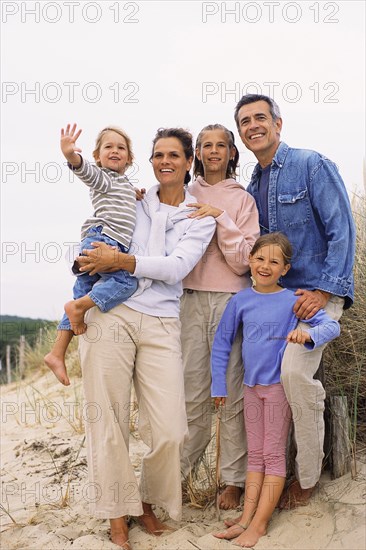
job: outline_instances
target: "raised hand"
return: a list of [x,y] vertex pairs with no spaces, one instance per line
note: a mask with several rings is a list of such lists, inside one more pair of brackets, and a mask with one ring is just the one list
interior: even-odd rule
[[75,123],[72,127],[69,123],[65,129],[61,128],[61,135],[60,144],[62,152],[68,162],[77,168],[81,165],[81,156],[77,153],[82,152],[80,148],[76,147],[76,142],[80,135],[82,131],[80,128],[77,132],[76,130],[77,126]]

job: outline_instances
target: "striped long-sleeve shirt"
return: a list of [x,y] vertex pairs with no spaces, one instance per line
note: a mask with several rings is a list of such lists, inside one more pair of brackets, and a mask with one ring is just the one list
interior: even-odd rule
[[108,169],[100,168],[84,159],[82,159],[82,163],[80,167],[72,170],[90,189],[90,195],[94,211],[93,215],[86,220],[81,229],[81,239],[85,238],[89,229],[96,226],[103,226],[102,233],[106,235],[120,243],[125,247],[129,248],[136,221],[136,194],[132,185],[126,177]]

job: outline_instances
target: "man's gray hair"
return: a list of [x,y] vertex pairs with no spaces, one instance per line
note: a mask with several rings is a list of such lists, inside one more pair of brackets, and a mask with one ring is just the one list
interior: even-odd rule
[[236,106],[234,114],[235,121],[238,129],[239,129],[239,111],[243,105],[245,105],[260,101],[265,101],[269,105],[270,111],[273,121],[275,121],[279,118],[281,118],[281,115],[279,107],[273,99],[268,96],[257,94],[245,94],[239,101]]

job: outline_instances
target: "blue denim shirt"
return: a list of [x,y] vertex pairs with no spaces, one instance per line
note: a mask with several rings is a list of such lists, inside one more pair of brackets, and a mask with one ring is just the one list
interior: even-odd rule
[[272,161],[268,194],[268,208],[269,228],[262,225],[261,205],[259,199],[259,191],[260,165],[256,165],[247,191],[255,198],[259,212],[259,220],[261,227],[261,234],[277,231],[283,232],[289,239],[293,247],[292,267],[282,280],[282,285],[294,291],[299,288],[311,290],[319,289],[345,298],[345,308],[350,307],[353,301],[354,289],[352,273],[355,249],[355,229],[349,199],[342,179],[335,164],[322,155],[314,151],[301,149],[294,149],[281,142]]

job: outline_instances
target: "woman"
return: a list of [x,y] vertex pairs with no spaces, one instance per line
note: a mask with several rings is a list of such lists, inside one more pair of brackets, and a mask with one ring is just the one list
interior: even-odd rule
[[[94,489],[92,510],[97,517],[110,519],[112,541],[125,549],[129,549],[126,515],[139,516],[139,520],[148,532],[158,535],[167,527],[158,520],[152,510],[152,503],[164,507],[172,519],[179,520],[181,515],[181,490],[180,455],[187,428],[184,399],[184,388],[180,340],[179,299],[182,292],[181,281],[192,269],[204,252],[214,232],[215,223],[212,217],[197,220],[187,217],[193,209],[186,206],[195,200],[185,189],[193,157],[192,136],[183,129],[160,129],[154,139],[151,159],[155,176],[159,184],[148,191],[146,198],[137,204],[137,219],[129,254],[118,252],[101,243],[96,243],[95,250],[85,250],[86,257],[80,259],[81,270],[91,272],[125,269],[139,279],[138,291],[124,303],[103,314],[96,308],[91,309],[86,318],[88,332],[81,338],[80,349],[86,405],[95,411],[95,416],[87,422],[87,451],[90,481]],[[140,431],[142,439],[150,448],[143,461],[139,488],[128,454],[130,395],[133,378],[140,409]]]
[[[211,378],[210,359],[214,334],[227,303],[233,294],[249,286],[249,253],[259,233],[258,213],[254,200],[234,178],[239,157],[232,132],[220,124],[205,126],[197,136],[194,170],[195,179],[189,190],[199,201],[193,205],[199,209],[191,217],[214,216],[216,224],[216,232],[204,256],[183,282],[184,291],[181,302],[182,341],[186,402],[189,436],[184,445],[182,464],[183,475],[187,477],[191,469],[198,464],[211,438]],[[241,352],[241,339],[238,335],[231,355],[228,371],[228,397],[221,421],[221,479],[226,486],[219,497],[218,506],[224,509],[237,508],[244,485],[246,462],[246,446],[243,421],[243,370]]]

